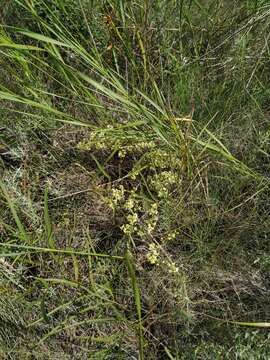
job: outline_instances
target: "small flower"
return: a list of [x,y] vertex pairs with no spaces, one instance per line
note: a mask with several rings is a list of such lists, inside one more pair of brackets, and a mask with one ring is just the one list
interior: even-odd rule
[[131,197],[129,197],[124,206],[125,209],[128,210],[132,210],[134,208],[135,204],[135,202],[133,198]]
[[119,188],[112,188],[111,192],[111,196],[108,199],[109,207],[114,210],[117,205],[122,201],[123,201],[125,193],[125,189],[124,189],[123,185],[120,185]]
[[155,243],[151,243],[149,246],[149,251],[147,255],[146,254],[148,262],[153,265],[155,264],[158,264],[160,255],[160,251],[159,247]]
[[127,217],[127,219],[129,223],[129,224],[133,225],[137,223],[138,219],[138,217],[137,213],[132,213],[134,214],[129,214]]
[[175,230],[172,231],[167,234],[167,240],[170,241],[175,239],[177,235],[177,231]]
[[147,227],[147,231],[150,236],[151,234],[154,230],[155,229],[155,225],[154,225],[150,223],[148,223]]
[[151,206],[150,211],[149,209],[149,214],[152,215],[157,215],[158,213],[158,207],[157,203],[153,203]]
[[132,226],[129,224],[125,224],[121,226],[121,230],[122,230],[124,234],[129,235],[131,235],[133,231]]
[[115,203],[117,203],[123,199],[124,197],[125,190],[122,184],[121,186],[120,184],[119,188],[113,188],[112,191],[112,197]]
[[125,149],[120,149],[118,152],[118,157],[121,158],[125,158],[125,157],[127,153]]
[[168,268],[168,272],[171,273],[178,273],[179,271],[179,267],[177,267],[175,263],[171,261],[170,260],[167,264]]

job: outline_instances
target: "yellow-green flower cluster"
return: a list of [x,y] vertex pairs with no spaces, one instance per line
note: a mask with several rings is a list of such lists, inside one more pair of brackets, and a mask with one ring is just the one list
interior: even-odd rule
[[171,273],[178,273],[179,271],[179,267],[176,266],[175,262],[171,261],[173,260],[168,260],[166,261],[165,262],[166,266],[167,264],[168,272]]
[[110,208],[114,210],[118,207],[121,202],[123,202],[125,195],[125,190],[123,186],[124,185],[120,185],[117,189],[116,187],[111,189],[111,193],[109,197],[108,198],[108,203]]
[[170,241],[174,240],[178,234],[177,230],[172,230],[168,232],[165,237],[163,237],[164,240],[169,242]]
[[[156,145],[154,141],[137,141],[137,140],[133,143],[129,140],[128,142],[126,138],[116,138],[106,131],[92,132],[88,138],[80,142],[77,146],[80,150],[109,150],[117,147],[119,148],[118,153],[119,158],[125,158],[128,154],[141,153],[151,149],[155,147]],[[106,126],[110,129],[113,129],[113,126]]]
[[146,256],[147,259],[150,264],[160,266],[165,266],[166,270],[170,273],[178,273],[180,268],[176,266],[175,262],[168,258],[164,258],[164,257],[161,252],[161,247],[157,244],[152,242],[149,246],[147,255]]
[[[128,174],[128,178],[133,180],[133,188],[128,190],[122,185],[112,186],[109,190],[106,200],[109,206],[114,212],[118,212],[124,220],[121,225],[121,229],[125,235],[139,239],[147,240],[154,239],[158,233],[159,233],[159,239],[167,241],[175,238],[176,233],[162,234],[158,232],[159,211],[158,202],[153,202],[145,198],[139,194],[138,189],[142,187],[142,181],[136,183],[139,174],[143,173],[146,168],[146,176],[143,178],[146,180],[148,189],[158,196],[159,200],[166,199],[172,190],[179,182],[179,170],[181,167],[181,160],[176,152],[164,147],[159,143],[150,139],[149,141],[144,140],[123,138],[112,136],[111,132],[104,128],[104,132],[92,132],[88,139],[79,143],[78,148],[86,150],[105,150],[118,149],[118,157],[121,158],[132,155],[130,158],[131,167]],[[150,244],[149,251],[149,258],[151,263],[156,263],[159,251],[155,244]],[[177,267],[170,262],[168,264],[169,271],[174,272]],[[161,263],[161,259],[157,262]]]
[[148,218],[146,223],[147,225],[147,231],[148,235],[151,235],[155,229],[158,221],[158,207],[157,203],[153,203],[150,208],[148,212]]
[[138,208],[138,200],[136,198],[136,194],[134,190],[132,190],[129,196],[124,205],[124,208],[129,211],[133,211],[137,206]]
[[128,214],[126,218],[127,222],[127,223],[121,226],[122,231],[127,235],[131,235],[137,231],[138,230],[138,226],[137,226],[139,218],[138,217],[137,213],[131,213],[133,214]]
[[135,190],[132,190],[129,195],[124,204],[123,205],[123,209],[125,209],[126,213],[126,222],[125,224],[121,226],[121,230],[127,235],[131,235],[137,232],[138,230],[138,226],[139,218],[138,213],[141,209],[140,203],[137,197],[136,198],[136,194]]
[[145,141],[140,141],[142,142],[137,142],[133,144],[128,144],[128,145],[124,143],[120,144],[120,148],[118,152],[118,156],[121,158],[125,158],[127,155],[137,153],[141,153],[146,151],[150,149],[155,147],[157,145],[152,141],[147,142]]
[[166,151],[162,149],[155,149],[150,155],[149,153],[149,158],[151,155],[151,159],[149,159],[151,162],[151,167],[154,169],[158,169],[156,168],[162,169],[166,169],[164,168],[168,167],[168,162],[170,162],[170,154]]
[[154,243],[152,243],[149,245],[149,249],[148,252],[146,256],[149,263],[153,265],[157,264],[159,263],[160,255],[160,249],[158,245]]
[[147,154],[146,155],[146,162],[148,162],[152,170],[156,170],[158,169],[163,170],[169,167],[169,168],[178,169],[181,167],[182,162],[181,160],[175,151],[171,151],[168,148],[164,149],[159,147],[155,147]]
[[[115,138],[105,131],[100,131],[98,132],[92,132],[88,138],[78,143],[77,147],[81,150],[107,150],[113,148],[111,147],[116,145],[116,143]],[[108,129],[114,128],[111,126],[107,126]]]
[[157,225],[158,219],[158,205],[155,203],[148,204],[150,203],[145,204],[143,200],[137,196],[135,190],[132,190],[129,196],[126,200],[123,206],[127,214],[126,217],[126,223],[121,226],[122,231],[127,235],[132,235],[140,237],[144,237],[152,235]]
[[176,172],[172,171],[162,171],[162,172],[154,174],[154,175],[150,177],[150,183],[154,191],[156,191],[159,198],[163,198],[168,196],[170,191],[172,187],[172,185],[175,185],[178,181],[178,176]]

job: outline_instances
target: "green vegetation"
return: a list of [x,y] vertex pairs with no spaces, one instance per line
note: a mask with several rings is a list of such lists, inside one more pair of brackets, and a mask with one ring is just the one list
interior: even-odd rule
[[270,7],[268,1],[258,0],[154,0],[134,1],[112,0],[2,0],[0,20],[0,359],[176,359],[270,359],[269,327],[270,301],[269,271],[270,267],[269,240],[270,233],[269,178],[270,162],[269,97],[270,69],[269,54]]

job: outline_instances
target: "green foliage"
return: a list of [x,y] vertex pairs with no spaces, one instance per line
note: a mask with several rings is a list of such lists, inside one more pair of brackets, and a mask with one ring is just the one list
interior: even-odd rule
[[[4,358],[78,359],[265,359],[269,357],[268,335],[269,283],[267,276],[269,268],[269,138],[268,119],[269,50],[267,45],[269,29],[269,6],[266,1],[158,0],[133,1],[111,0],[55,0],[5,0],[1,15],[0,44],[0,273],[1,297],[0,356]],[[245,327],[256,326],[257,332]]]

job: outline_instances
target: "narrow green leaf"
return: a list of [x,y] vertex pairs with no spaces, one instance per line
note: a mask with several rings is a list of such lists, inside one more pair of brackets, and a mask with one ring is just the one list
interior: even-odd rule
[[42,253],[51,253],[67,255],[71,256],[72,254],[80,256],[91,256],[95,257],[108,258],[118,260],[122,260],[125,258],[121,256],[112,255],[101,253],[88,252],[71,250],[59,249],[53,249],[49,248],[39,247],[24,245],[5,243],[0,243],[0,246],[7,247],[22,249],[28,250],[32,250],[33,252]]
[[33,32],[27,31],[19,31],[19,33],[33,39],[35,39],[42,42],[51,44],[58,45],[64,47],[68,47],[68,48],[72,47],[71,44],[68,44],[57,40],[41,34]]
[[14,204],[3,182],[0,179],[0,187],[4,196],[6,200],[13,217],[18,229],[21,240],[27,243],[29,242],[29,240],[28,236],[20,219],[18,215]]
[[98,168],[103,175],[110,181],[111,181],[111,177],[110,176],[106,171],[104,167],[105,166],[102,166],[95,156],[92,153],[91,156],[93,160],[94,160]]
[[127,251],[125,258],[129,275],[131,280],[131,283],[134,295],[135,305],[136,303],[137,314],[139,325],[139,331],[138,335],[139,339],[139,348],[140,360],[144,360],[144,353],[143,346],[144,342],[143,335],[142,316],[141,311],[142,313],[141,302],[141,297],[140,290],[138,285],[134,268],[132,261],[132,257],[130,253],[128,252]]
[[270,328],[270,322],[245,322],[233,321],[229,321],[229,323],[237,325],[250,327],[263,328]]
[[52,229],[51,219],[50,218],[48,206],[48,187],[45,188],[44,199],[44,216],[45,228],[47,237],[47,241],[50,248],[55,249],[55,243],[53,238]]
[[39,51],[43,51],[45,50],[38,47],[29,45],[25,45],[13,43],[9,43],[3,42],[4,43],[0,43],[0,47],[5,48],[9,48],[19,50],[30,50]]

